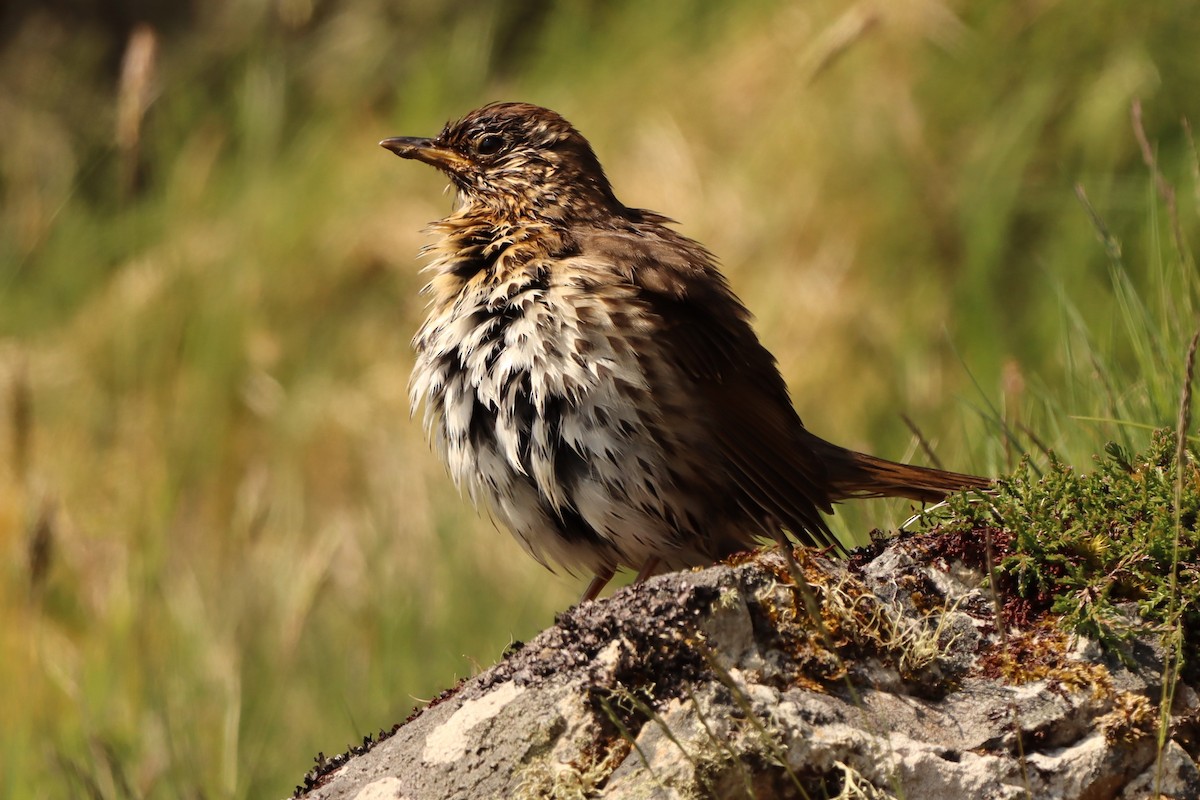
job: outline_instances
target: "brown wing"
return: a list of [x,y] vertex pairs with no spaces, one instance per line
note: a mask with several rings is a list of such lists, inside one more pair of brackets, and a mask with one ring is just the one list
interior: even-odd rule
[[640,299],[658,320],[657,354],[673,367],[672,373],[698,423],[692,426],[706,441],[690,443],[697,451],[713,453],[719,462],[711,466],[724,474],[706,476],[729,493],[751,521],[773,519],[797,536],[819,544],[836,544],[820,512],[832,512],[826,470],[808,443],[809,437],[795,411],[773,357],[759,342],[750,325],[750,314],[730,289],[711,256],[701,245],[663,226],[658,216],[641,211],[642,219],[628,230],[604,231],[588,237],[587,249],[622,267],[623,277],[638,287]]

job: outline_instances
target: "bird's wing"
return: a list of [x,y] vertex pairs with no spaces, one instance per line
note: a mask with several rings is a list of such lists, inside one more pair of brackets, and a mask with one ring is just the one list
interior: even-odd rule
[[657,323],[652,352],[643,357],[659,357],[673,368],[658,380],[676,385],[655,387],[653,392],[681,392],[698,418],[689,427],[705,440],[683,444],[696,452],[716,455],[725,475],[710,476],[712,483],[736,494],[736,500],[752,516],[773,518],[796,535],[827,545],[835,542],[819,511],[831,512],[827,476],[822,463],[808,443],[810,439],[794,409],[773,357],[761,344],[750,325],[750,314],[733,293],[709,253],[700,245],[652,220],[626,230],[598,231],[584,242],[589,255],[615,264],[622,278],[636,286],[639,300]]

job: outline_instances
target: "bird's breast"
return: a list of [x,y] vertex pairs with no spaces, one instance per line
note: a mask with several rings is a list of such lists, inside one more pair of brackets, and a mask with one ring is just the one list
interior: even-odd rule
[[[666,472],[666,459],[661,445],[660,416],[641,356],[651,345],[650,334],[630,318],[628,288],[580,284],[578,274],[531,262],[523,274],[503,276],[481,273],[463,284],[453,296],[434,297],[429,315],[414,339],[416,358],[410,389],[414,406],[423,405],[425,425],[456,481],[470,490],[473,498],[494,501],[508,479],[534,481],[540,496],[554,509],[579,505],[581,492],[626,494],[654,504]],[[646,465],[638,474],[643,486],[629,488],[628,458]]]

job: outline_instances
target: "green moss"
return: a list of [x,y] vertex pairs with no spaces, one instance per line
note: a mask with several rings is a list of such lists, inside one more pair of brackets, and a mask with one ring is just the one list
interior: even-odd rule
[[[955,497],[936,515],[935,535],[983,540],[982,532],[992,537],[994,565],[1009,623],[1045,613],[1058,614],[1068,628],[1113,647],[1136,630],[1150,628],[1175,629],[1182,624],[1185,662],[1195,669],[1197,652],[1196,633],[1200,632],[1200,534],[1195,526],[1200,502],[1200,472],[1194,452],[1187,451],[1183,469],[1179,514],[1175,511],[1176,469],[1174,435],[1166,430],[1155,433],[1146,452],[1135,456],[1112,444],[1091,473],[1081,473],[1051,456],[1049,466],[1039,473],[1027,457],[1012,475],[998,480],[996,492],[983,503],[968,496]],[[1178,525],[1178,562],[1174,553]]]

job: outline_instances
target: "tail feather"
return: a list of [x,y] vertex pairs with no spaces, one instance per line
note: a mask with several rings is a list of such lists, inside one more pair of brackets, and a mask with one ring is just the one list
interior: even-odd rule
[[948,494],[973,489],[983,489],[992,484],[991,479],[937,469],[903,464],[853,451],[822,441],[820,450],[828,475],[831,500],[835,502],[845,499],[879,497],[902,497],[923,502],[942,501]]

